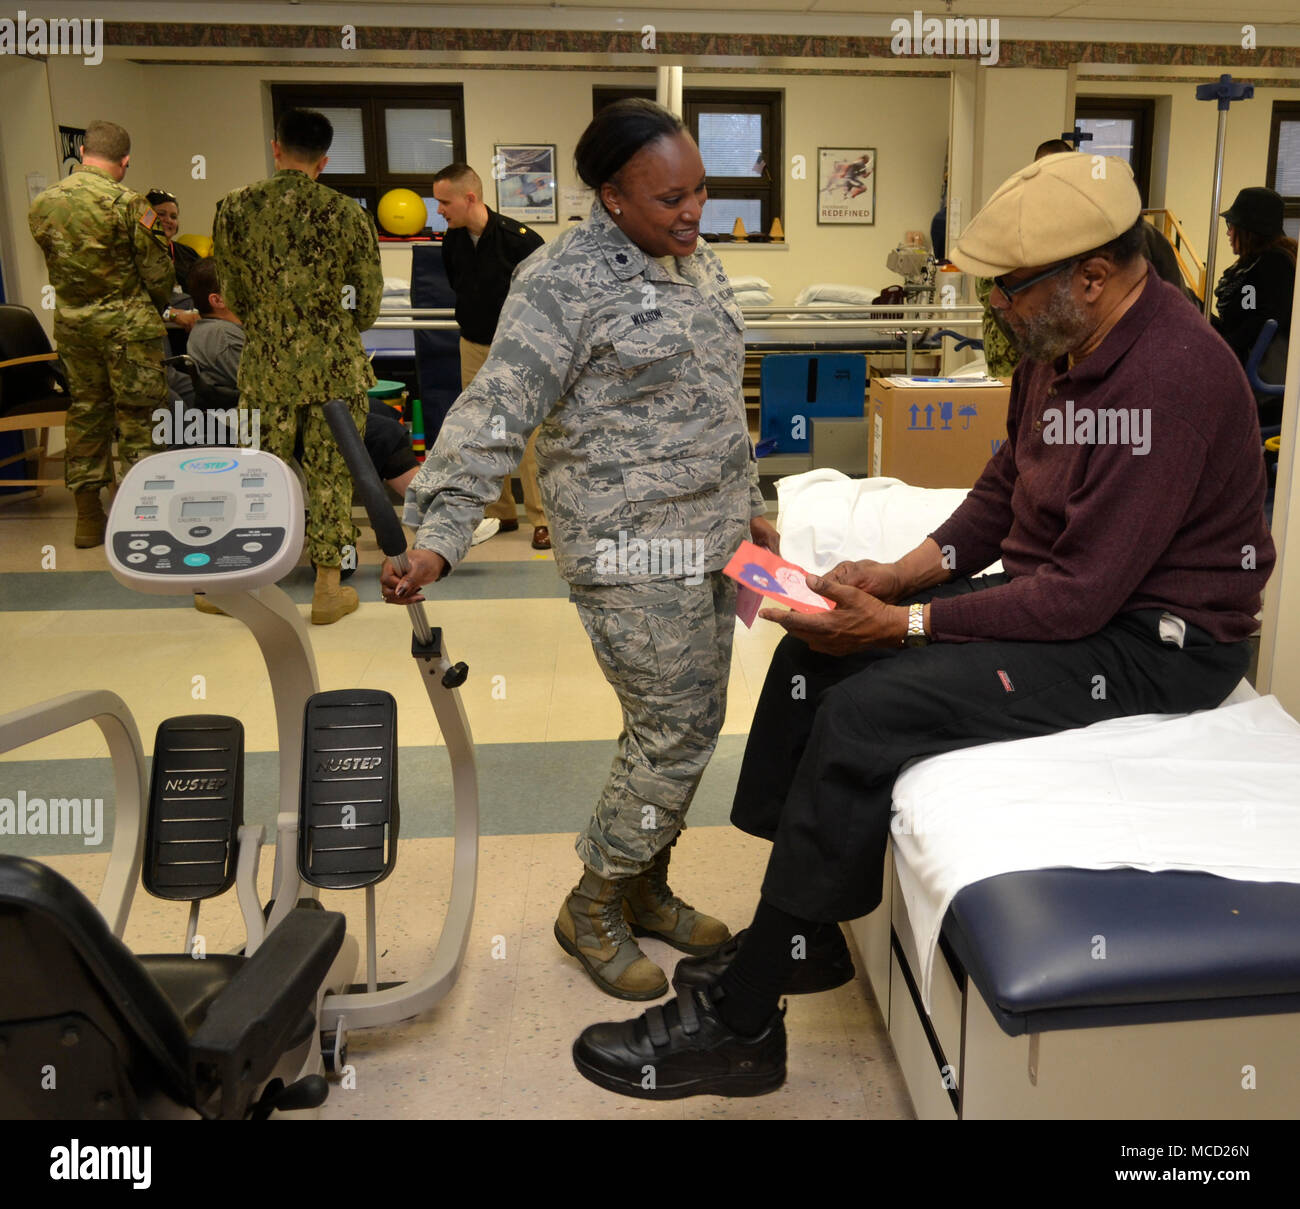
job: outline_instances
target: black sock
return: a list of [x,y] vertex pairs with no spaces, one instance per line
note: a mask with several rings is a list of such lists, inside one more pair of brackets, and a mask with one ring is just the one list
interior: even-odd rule
[[717,1005],[719,1014],[728,1027],[742,1036],[755,1036],[762,1032],[777,1009],[781,993],[790,980],[798,937],[803,937],[806,943],[822,925],[789,914],[761,898],[753,922],[742,939],[736,956],[718,982],[723,993]]

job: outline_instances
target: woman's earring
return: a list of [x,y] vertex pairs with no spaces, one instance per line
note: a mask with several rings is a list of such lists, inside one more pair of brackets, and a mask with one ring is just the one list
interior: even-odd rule
[[621,216],[621,209],[617,208],[614,209],[614,214],[617,216]]

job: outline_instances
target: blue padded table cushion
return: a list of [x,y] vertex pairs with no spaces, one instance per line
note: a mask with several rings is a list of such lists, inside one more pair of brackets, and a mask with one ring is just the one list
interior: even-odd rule
[[946,955],[969,974],[1004,1032],[1012,1036],[1041,1031],[1300,1011],[1300,884],[1230,880],[1199,872],[1051,869],[1009,873],[970,884],[956,895],[944,920],[942,945]]

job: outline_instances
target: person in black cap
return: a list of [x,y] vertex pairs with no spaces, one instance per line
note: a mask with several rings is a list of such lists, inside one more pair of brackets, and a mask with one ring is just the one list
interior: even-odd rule
[[[1268,383],[1284,382],[1296,271],[1297,241],[1286,236],[1283,229],[1284,202],[1281,196],[1269,188],[1251,187],[1240,190],[1231,207],[1221,215],[1227,222],[1229,241],[1238,258],[1224,273],[1215,288],[1217,315],[1210,320],[1244,366],[1266,320],[1277,320],[1278,332],[1259,366],[1259,378]],[[1282,397],[1258,397],[1262,425],[1280,422]]]

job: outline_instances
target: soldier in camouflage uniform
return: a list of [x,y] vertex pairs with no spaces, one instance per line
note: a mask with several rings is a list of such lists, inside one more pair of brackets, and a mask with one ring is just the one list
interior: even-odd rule
[[170,299],[174,280],[172,263],[155,214],[146,199],[121,184],[130,160],[130,136],[118,125],[98,120],[88,125],[82,149],[82,164],[35,199],[28,214],[29,229],[44,254],[57,305],[53,334],[66,371],[71,399],[67,410],[65,480],[78,508],[74,545],[86,549],[103,543],[106,522],[99,491],[113,482],[111,447],[116,427],[119,453],[125,468],[152,452],[152,412],[168,403],[161,342],[165,331],[160,313]]
[[988,376],[1009,379],[1019,361],[1020,353],[999,321],[989,301],[993,283],[991,279],[976,278],[976,292],[978,300],[984,308],[983,325],[983,340]]
[[383,286],[376,234],[358,203],[315,180],[325,165],[333,131],[326,117],[315,112],[292,110],[281,116],[272,148],[277,170],[273,177],[228,194],[218,205],[214,228],[214,253],[226,303],[241,319],[247,336],[238,376],[242,408],[258,409],[262,447],[288,462],[301,432],[309,512],[306,546],[317,569],[311,621],[318,624],[332,623],[358,607],[356,591],[339,583],[343,547],[354,545],[357,532],[351,520],[352,480],[323,414],[323,403],[343,398],[362,434],[368,409],[367,391],[376,381],[360,337],[378,316]]
[[599,195],[587,220],[532,255],[516,272],[488,359],[449,412],[433,451],[407,492],[407,523],[418,525],[409,574],[400,580],[387,564],[382,579],[386,600],[402,604],[465,557],[476,524],[535,429],[539,481],[559,571],[567,581],[603,672],[619,697],[624,719],[616,758],[592,819],[576,845],[586,870],[560,910],[555,936],[606,993],[633,1000],[656,998],[668,989],[664,974],[640,950],[630,932],[655,935],[687,953],[708,952],[728,938],[727,926],[688,906],[667,888],[668,857],[723,723],[735,609],[735,586],[720,570],[747,536],[775,550],[748,439],[742,395],[743,319],[718,258],[697,238],[705,175],[697,148],[675,117],[646,101],[602,109],[577,146],[578,173]]

